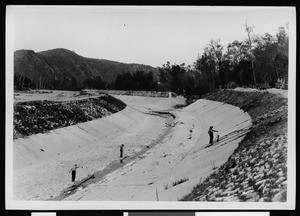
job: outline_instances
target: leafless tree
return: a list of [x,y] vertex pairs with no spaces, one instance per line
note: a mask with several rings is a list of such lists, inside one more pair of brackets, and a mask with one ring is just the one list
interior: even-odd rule
[[248,53],[251,61],[252,71],[254,83],[256,85],[257,82],[256,81],[255,71],[254,67],[254,63],[255,57],[253,53],[252,41],[252,37],[251,34],[253,34],[253,30],[254,26],[249,26],[247,22],[247,20],[244,25],[245,27],[246,33],[247,31],[248,41]]

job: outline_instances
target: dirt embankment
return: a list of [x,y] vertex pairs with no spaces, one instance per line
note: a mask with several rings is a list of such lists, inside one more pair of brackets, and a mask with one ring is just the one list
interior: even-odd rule
[[53,101],[31,101],[16,103],[14,106],[14,139],[24,136],[27,136],[32,134],[43,133],[55,129],[72,125],[79,123],[88,121],[106,116],[119,111],[125,108],[127,105],[120,100],[108,95],[104,95],[97,98],[91,98],[79,100],[57,102]]
[[222,91],[214,92],[204,96],[205,99],[219,101],[237,106],[249,113],[253,121],[253,125],[250,131],[243,140],[228,161],[217,170],[210,176],[194,188],[191,194],[185,196],[181,201],[235,201],[268,202],[273,201],[282,202],[286,201],[287,185],[287,99],[266,92],[262,93],[258,92],[243,92],[224,90]]
[[[98,92],[101,92],[116,95],[126,95],[135,96],[152,97],[169,97],[169,92],[163,91],[134,91],[116,90],[101,90]],[[174,97],[179,96],[176,93],[172,92],[171,91],[171,96]]]

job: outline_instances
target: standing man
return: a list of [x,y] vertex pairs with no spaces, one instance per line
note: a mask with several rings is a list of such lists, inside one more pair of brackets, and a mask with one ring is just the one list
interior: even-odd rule
[[71,171],[72,178],[72,182],[75,182],[76,174],[76,169],[80,168],[84,168],[81,166],[79,168],[79,165],[78,167],[76,163],[73,168],[68,172],[70,173]]
[[124,151],[123,147],[124,149],[124,144],[122,144],[120,148],[120,162],[123,163],[123,156]]
[[219,132],[215,130],[213,130],[213,126],[210,126],[208,132],[210,140],[209,138],[209,144],[212,145],[213,143],[213,132]]

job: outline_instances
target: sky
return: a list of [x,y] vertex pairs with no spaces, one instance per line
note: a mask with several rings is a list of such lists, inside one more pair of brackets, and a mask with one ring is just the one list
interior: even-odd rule
[[38,52],[58,48],[64,48],[74,51],[79,55],[91,58],[105,59],[127,63],[139,63],[159,67],[168,61],[172,64],[181,64],[192,65],[211,39],[220,39],[223,46],[235,40],[242,40],[247,37],[244,26],[245,22],[254,26],[254,34],[260,34],[269,33],[274,36],[279,28],[295,18],[295,12],[293,8],[283,7],[211,7],[195,6],[191,7],[173,6],[160,6],[156,7],[150,6],[67,6],[7,6],[7,14],[8,26],[13,33],[12,43],[13,50],[28,49]]

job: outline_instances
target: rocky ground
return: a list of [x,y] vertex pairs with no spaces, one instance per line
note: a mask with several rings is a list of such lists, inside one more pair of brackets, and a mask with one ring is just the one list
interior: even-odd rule
[[204,96],[205,99],[214,100],[234,105],[239,107],[250,114],[253,120],[253,126],[229,160],[218,169],[210,176],[196,186],[191,193],[182,198],[182,201],[236,201],[259,202],[282,202],[286,201],[287,187],[287,99],[265,92],[242,92],[236,91],[225,90],[214,92]]
[[[14,139],[19,137],[26,136],[33,134],[42,133],[55,129],[72,125],[79,123],[88,121],[106,116],[119,111],[125,108],[126,104],[115,98],[106,94],[96,98],[90,98],[78,100],[66,101],[52,101],[42,100],[21,102],[14,104]],[[82,94],[86,94],[84,91]]]

